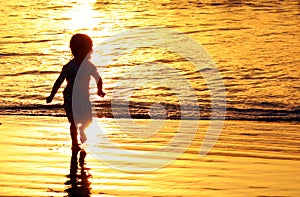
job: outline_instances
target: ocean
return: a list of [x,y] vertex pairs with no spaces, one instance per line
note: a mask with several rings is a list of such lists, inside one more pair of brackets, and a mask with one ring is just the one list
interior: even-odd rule
[[[286,1],[175,1],[109,1],[34,1],[22,2],[12,1],[2,2],[1,38],[0,52],[1,60],[1,95],[0,114],[63,116],[62,103],[62,90],[58,93],[51,105],[45,105],[45,98],[50,94],[51,88],[63,66],[72,58],[69,48],[69,40],[74,33],[86,33],[92,37],[96,50],[107,39],[123,31],[152,26],[169,28],[194,40],[206,50],[216,65],[226,92],[226,119],[239,120],[299,121],[299,68],[299,5],[298,1],[288,0]],[[117,46],[113,51],[95,51],[101,58],[95,65],[100,69],[107,97],[96,102],[97,117],[113,117],[110,107],[113,91],[117,88],[131,93],[129,98],[131,117],[136,118],[150,118],[149,109],[156,103],[164,107],[167,119],[180,119],[180,100],[169,85],[174,84],[181,78],[191,85],[192,90],[196,97],[200,111],[200,119],[210,119],[211,93],[200,68],[196,68],[185,58],[175,53],[159,48],[148,47],[140,48],[121,55]],[[155,72],[140,72],[131,70],[140,66],[155,70]],[[130,48],[131,43],[126,43],[126,38],[119,38],[110,45],[121,43]],[[105,60],[106,55],[119,57],[108,64]],[[131,90],[122,80],[135,85]],[[114,100],[125,100],[124,95],[121,95]],[[174,44],[180,48],[182,41]],[[168,67],[160,67],[161,63]],[[142,79],[144,84],[140,85]]]

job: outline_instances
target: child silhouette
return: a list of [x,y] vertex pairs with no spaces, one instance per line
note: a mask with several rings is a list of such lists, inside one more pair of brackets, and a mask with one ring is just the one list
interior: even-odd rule
[[[102,80],[95,67],[89,60],[90,55],[92,51],[93,44],[92,39],[88,36],[84,34],[76,34],[71,37],[70,43],[70,48],[74,58],[64,65],[60,74],[53,86],[50,96],[46,98],[46,103],[51,103],[54,97],[61,85],[66,78],[67,84],[63,92],[64,100],[64,107],[68,120],[70,123],[70,133],[72,141],[72,150],[81,150],[80,146],[78,142],[78,128],[76,124],[80,123],[82,125],[79,127],[80,133],[80,139],[83,144],[86,140],[84,130],[88,125],[91,121],[91,108],[90,113],[86,115],[89,117],[85,117],[84,120],[78,122],[78,119],[74,120],[74,116],[72,108],[73,102],[73,89],[77,73],[80,67],[84,67],[81,69],[88,69],[89,75],[93,76],[97,83],[98,90],[97,95],[101,97],[106,96],[102,89]],[[86,92],[85,97],[89,100],[88,95],[89,87],[90,86],[86,85],[80,88],[84,88],[83,92]],[[84,84],[89,84],[89,78],[84,78],[85,81]],[[90,106],[87,107],[90,108]]]

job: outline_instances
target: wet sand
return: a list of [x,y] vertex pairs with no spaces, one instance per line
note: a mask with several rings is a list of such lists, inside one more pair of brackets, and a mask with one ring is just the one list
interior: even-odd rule
[[[182,156],[172,163],[165,167],[154,171],[146,172],[127,172],[114,169],[96,159],[88,152],[84,159],[85,165],[83,166],[76,162],[80,155],[72,154],[70,147],[70,140],[66,118],[60,117],[18,116],[0,116],[0,126],[2,135],[0,139],[1,152],[0,161],[0,196],[77,196],[129,196],[300,196],[300,126],[293,123],[276,123],[237,121],[227,121],[217,143],[212,151],[203,158],[199,158],[199,148],[208,122],[204,121],[191,145]],[[101,119],[100,121],[110,134],[113,142],[124,141],[124,134],[116,132],[111,119]],[[169,121],[164,136],[172,133],[178,121]],[[149,147],[153,147],[163,135],[149,142]],[[143,145],[135,148],[148,148],[144,141]],[[147,120],[137,120],[142,125]],[[126,145],[133,149],[135,143]],[[79,180],[84,182],[74,182],[74,177]]]

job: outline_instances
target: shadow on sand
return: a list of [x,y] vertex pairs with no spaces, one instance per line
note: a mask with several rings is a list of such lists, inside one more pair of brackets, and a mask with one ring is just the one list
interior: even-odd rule
[[[92,176],[89,172],[90,169],[85,167],[85,163],[86,151],[82,149],[83,150],[77,151],[72,151],[72,153],[70,165],[70,174],[66,176],[70,179],[64,184],[68,186],[68,188],[64,191],[68,193],[67,197],[90,197],[91,193],[91,186],[90,188],[91,183],[88,179]],[[79,154],[79,158],[78,160],[78,156]]]

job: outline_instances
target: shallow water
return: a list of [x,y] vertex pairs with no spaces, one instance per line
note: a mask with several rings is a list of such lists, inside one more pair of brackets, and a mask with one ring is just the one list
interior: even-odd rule
[[[227,104],[227,119],[233,119],[287,121],[299,121],[299,57],[299,23],[299,2],[295,0],[276,1],[178,1],[174,2],[170,1],[98,1],[94,0],[86,1],[13,1],[1,2],[1,15],[0,48],[1,64],[0,71],[1,114],[64,115],[61,107],[62,99],[61,90],[57,95],[52,106],[45,106],[45,98],[50,92],[51,88],[63,65],[69,61],[71,57],[68,47],[68,43],[72,34],[79,32],[88,34],[93,38],[95,46],[110,37],[122,31],[147,26],[164,26],[185,34],[204,46],[215,62],[222,77],[226,88]],[[180,102],[171,87],[167,87],[164,82],[175,84],[181,76],[167,69],[161,69],[159,65],[163,63],[170,67],[175,69],[184,76],[184,80],[191,84],[193,91],[196,95],[203,119],[209,118],[210,110],[210,92],[199,70],[195,69],[189,62],[176,54],[161,49],[151,48],[143,48],[129,53],[109,64],[95,60],[102,75],[107,96],[104,100],[100,99],[97,105],[97,112],[100,117],[113,117],[109,108],[112,93],[124,75],[139,66],[151,65],[154,72],[135,72],[131,77],[127,76],[126,81],[136,86],[129,99],[132,104],[130,108],[132,117],[141,118],[149,118],[149,110],[153,103],[159,103],[165,107],[168,119],[180,119]],[[95,50],[98,55],[118,55],[118,50],[101,52]],[[118,88],[128,92],[128,86],[118,86]],[[111,44],[118,44],[127,40],[121,39]],[[140,86],[141,80],[150,84]],[[190,92],[183,90],[187,98]],[[125,99],[121,95],[119,99]]]
[[[78,172],[78,179],[87,181],[86,190],[90,192],[92,197],[99,196],[295,196],[299,196],[300,162],[299,125],[288,123],[263,123],[244,121],[227,121],[217,143],[212,151],[204,157],[199,157],[199,149],[202,143],[203,136],[208,125],[208,121],[201,121],[201,125],[192,143],[178,159],[163,168],[147,172],[129,172],[111,168],[117,163],[120,167],[140,158],[135,158],[129,155],[121,157],[117,154],[109,155],[103,160],[97,160],[89,151],[85,159],[84,173]],[[71,142],[68,133],[68,124],[59,117],[1,116],[1,124],[2,137],[0,143],[1,148],[0,169],[0,196],[68,196],[69,181],[71,153],[70,146]],[[106,135],[116,144],[127,149],[143,151],[164,146],[176,130],[178,121],[166,120],[169,127],[148,139],[143,140],[130,137],[129,133],[122,132],[115,127],[112,119],[98,119],[99,123],[103,126]],[[149,160],[158,161],[163,157],[168,159],[169,153],[165,153],[159,157],[153,156],[139,161],[144,161],[146,165],[151,166]],[[149,120],[138,120],[140,124],[146,125]],[[103,148],[103,154],[111,151],[107,148]],[[73,187],[76,192],[83,191],[79,188]],[[93,176],[84,178],[84,174]]]

